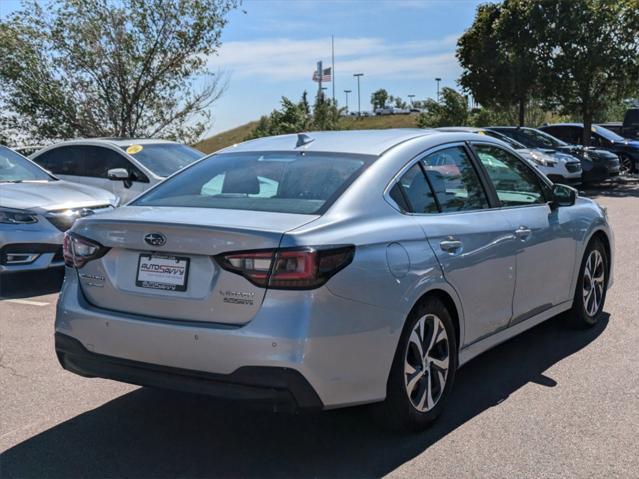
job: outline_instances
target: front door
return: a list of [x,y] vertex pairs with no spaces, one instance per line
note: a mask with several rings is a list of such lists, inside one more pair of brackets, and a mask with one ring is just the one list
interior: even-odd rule
[[506,150],[495,145],[477,143],[472,146],[494,186],[501,205],[500,216],[509,222],[511,230],[516,238],[516,285],[513,303],[513,316],[511,324],[523,321],[554,306],[569,300],[572,296],[571,286],[577,245],[574,235],[573,225],[568,215],[561,209],[552,209],[546,201],[546,195],[542,180],[525,162]]

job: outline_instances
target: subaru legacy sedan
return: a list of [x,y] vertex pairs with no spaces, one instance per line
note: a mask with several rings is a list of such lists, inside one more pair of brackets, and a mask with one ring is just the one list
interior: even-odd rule
[[370,403],[391,428],[417,430],[430,424],[443,409],[458,368],[482,352],[562,312],[578,327],[593,326],[600,318],[608,287],[612,284],[613,238],[605,210],[566,185],[553,184],[500,140],[474,134],[405,129],[401,130],[322,132],[264,138],[236,145],[196,162],[116,211],[79,220],[66,236],[64,253],[68,270],[56,313],[55,344],[61,366],[82,376],[107,378],[141,385],[190,391],[239,400],[259,400],[275,408],[328,409]]

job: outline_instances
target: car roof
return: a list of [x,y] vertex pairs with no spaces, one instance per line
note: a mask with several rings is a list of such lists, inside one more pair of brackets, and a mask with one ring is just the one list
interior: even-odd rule
[[48,146],[55,147],[66,145],[80,144],[87,145],[110,145],[120,147],[136,144],[144,145],[161,143],[172,144],[177,143],[172,141],[160,139],[124,138],[88,138],[84,139],[76,139],[59,142]]
[[566,122],[562,123],[557,123],[545,125],[539,128],[547,127],[560,126],[566,126],[583,127],[583,123],[569,122]]
[[[414,128],[416,129],[355,130],[309,132],[296,134],[290,134],[254,139],[225,148],[218,153],[265,151],[295,151],[336,152],[351,154],[380,155],[389,149],[399,144],[412,139],[437,135],[442,133],[435,130]],[[297,145],[300,139],[308,141],[299,147]]]
[[490,128],[476,127],[468,127],[460,126],[458,127],[442,127],[436,128],[437,131],[448,132],[469,132],[471,133],[486,130]]

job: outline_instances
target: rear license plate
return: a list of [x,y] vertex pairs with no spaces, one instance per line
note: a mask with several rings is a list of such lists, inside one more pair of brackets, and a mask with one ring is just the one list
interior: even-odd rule
[[140,254],[139,258],[136,282],[136,286],[145,288],[158,289],[170,291],[186,291],[190,258],[185,257],[162,255]]

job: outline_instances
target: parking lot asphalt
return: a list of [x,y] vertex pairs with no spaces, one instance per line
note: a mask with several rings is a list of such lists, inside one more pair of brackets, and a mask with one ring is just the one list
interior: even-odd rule
[[365,477],[387,475],[399,477],[639,477],[639,462],[639,244],[639,184],[608,185],[585,193],[607,206],[616,237],[615,284],[607,296],[605,320],[588,331],[569,331],[558,316],[473,360],[459,371],[452,397],[443,415],[432,428],[420,434],[404,435],[381,432],[364,407],[313,414],[291,415],[248,410],[204,397],[135,387],[101,379],[84,379],[60,369],[53,348],[53,328],[56,294],[51,292],[61,276],[23,278],[18,288],[13,284],[0,304],[0,477],[301,477]]

